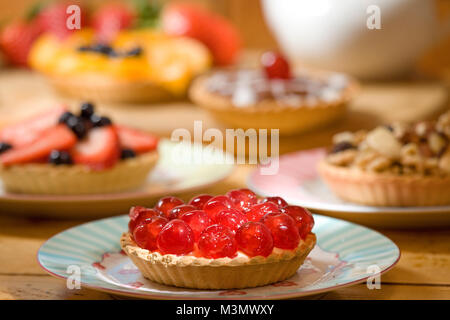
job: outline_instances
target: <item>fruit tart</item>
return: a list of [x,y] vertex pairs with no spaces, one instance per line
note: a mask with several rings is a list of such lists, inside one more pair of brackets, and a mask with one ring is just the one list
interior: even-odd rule
[[334,136],[334,144],[326,157],[319,163],[319,171],[322,177],[334,193],[344,200],[368,205],[383,206],[433,206],[450,204],[450,111],[439,117],[438,121],[424,121],[413,124],[394,123],[389,125],[380,126],[370,131],[344,132]]
[[22,122],[8,126],[0,130],[0,175],[5,191],[16,193],[61,195],[92,194],[118,192],[140,187],[144,182],[149,172],[156,164],[158,157],[157,148],[158,138],[153,135],[112,123],[109,118],[96,114],[91,103],[82,103],[80,112],[75,114],[62,107],[56,107]]
[[211,58],[208,49],[199,41],[184,37],[172,37],[160,32],[147,29],[125,30],[120,31],[114,39],[107,43],[99,42],[93,29],[85,28],[72,33],[63,40],[50,33],[45,33],[34,43],[29,56],[29,61],[32,68],[46,75],[58,92],[80,99],[110,102],[151,102],[172,99],[185,95],[188,85],[193,77],[209,68]]
[[186,203],[175,197],[168,196],[160,199],[154,208],[132,207],[129,214],[129,231],[122,235],[120,242],[123,250],[146,278],[158,283],[180,287],[203,289],[226,289],[256,287],[284,280],[294,275],[316,243],[316,237],[311,231],[314,225],[314,219],[309,211],[301,207],[288,205],[282,198],[276,197],[258,199],[254,193],[247,189],[230,190],[226,195],[212,196],[203,194],[195,197]]
[[289,135],[311,129],[332,122],[344,114],[347,103],[353,95],[357,84],[351,79],[343,74],[327,72],[311,71],[304,71],[295,75],[291,71],[288,63],[280,54],[273,52],[266,52],[261,57],[262,69],[232,69],[217,71],[208,75],[202,76],[195,80],[190,90],[190,96],[195,103],[211,112],[217,119],[233,127],[247,129],[279,129],[280,135]]

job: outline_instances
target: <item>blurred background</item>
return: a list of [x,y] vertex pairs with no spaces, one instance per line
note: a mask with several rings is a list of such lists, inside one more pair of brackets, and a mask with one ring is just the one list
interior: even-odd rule
[[[188,2],[197,3],[206,7],[229,18],[241,31],[246,47],[251,48],[272,48],[276,46],[276,43],[265,23],[263,17],[260,0],[189,0],[181,2]],[[14,1],[0,1],[0,22],[4,19],[8,19],[21,16],[36,0],[18,0]],[[96,6],[107,1],[101,0],[77,0],[71,2],[76,3],[78,2],[88,6]],[[165,0],[161,2],[176,2],[178,1]],[[125,0],[118,0],[117,2],[128,2]]]
[[[269,2],[271,1],[251,0],[185,0],[181,2],[191,2],[200,4],[230,19],[240,31],[245,47],[249,49],[271,49],[277,47],[277,42],[268,25],[264,18],[263,7],[263,2]],[[421,61],[423,69],[431,74],[450,78],[450,35],[448,35],[427,49]],[[8,21],[22,16],[37,0],[16,0],[14,1],[0,1],[0,22]],[[444,26],[450,18],[450,0],[430,0],[435,3],[438,18]],[[73,3],[81,3],[85,6],[90,7],[94,7],[106,1],[102,0],[74,0]],[[414,0],[407,5],[413,5],[412,2],[428,2],[428,0]],[[161,2],[180,2],[179,0],[164,0]],[[117,0],[112,2],[128,2],[125,0]],[[372,4],[378,1],[371,1]]]

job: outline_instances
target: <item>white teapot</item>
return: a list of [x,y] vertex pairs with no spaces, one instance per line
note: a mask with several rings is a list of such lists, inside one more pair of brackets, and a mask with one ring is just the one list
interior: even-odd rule
[[[435,0],[261,0],[266,19],[284,52],[295,64],[299,63],[321,68],[344,72],[363,79],[393,78],[409,71],[418,58],[440,38],[450,31],[450,17],[443,21],[438,20]],[[380,23],[378,27],[374,21]]]

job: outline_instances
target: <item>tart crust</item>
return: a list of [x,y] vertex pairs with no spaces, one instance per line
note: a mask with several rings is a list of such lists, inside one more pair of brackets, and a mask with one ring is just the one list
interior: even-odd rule
[[87,75],[82,75],[66,77],[60,77],[56,76],[48,77],[49,82],[57,92],[63,95],[79,99],[97,102],[118,103],[132,103],[159,102],[172,100],[179,98],[164,88],[150,81],[131,81],[121,80],[110,77],[99,75]]
[[377,173],[367,172],[354,168],[341,167],[330,164],[326,160],[322,160],[318,166],[319,173],[326,183],[335,194],[344,200],[367,205],[380,206],[433,206],[446,205],[450,204],[450,176],[424,176],[420,175],[402,176],[389,173]]
[[195,79],[189,92],[190,98],[201,107],[207,110],[218,120],[235,128],[250,129],[279,129],[279,135],[291,135],[307,131],[333,122],[345,115],[346,108],[348,103],[354,95],[358,88],[357,82],[351,80],[339,99],[331,102],[327,102],[321,101],[312,106],[308,105],[299,105],[293,106],[285,104],[281,105],[272,100],[260,101],[253,105],[249,105],[244,107],[238,107],[234,105],[231,98],[212,92],[208,89],[207,82],[210,75],[205,75]]
[[250,258],[246,256],[239,256],[235,258],[223,258],[215,259],[199,258],[192,256],[179,256],[170,254],[162,255],[157,252],[151,252],[136,245],[129,233],[123,233],[120,242],[123,250],[146,278],[157,283],[180,287],[200,289],[232,289],[262,286],[284,280],[294,275],[298,269],[315,245],[316,237],[313,233],[309,234],[306,239],[301,241],[296,249],[292,251],[275,249],[273,253],[266,258],[261,256]]
[[70,195],[111,193],[134,189],[140,187],[145,181],[149,172],[155,165],[158,159],[158,155],[157,150],[140,155],[137,157],[119,161],[115,166],[109,169],[100,171],[93,171],[82,165],[64,165],[56,166],[48,164],[34,164],[14,165],[6,167],[0,166],[0,176],[6,191],[16,193],[58,195]]

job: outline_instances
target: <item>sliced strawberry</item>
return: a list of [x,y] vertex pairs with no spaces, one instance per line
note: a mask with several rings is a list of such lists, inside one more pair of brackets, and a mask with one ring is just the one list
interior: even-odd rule
[[10,144],[17,148],[28,144],[34,141],[40,137],[42,133],[48,129],[57,125],[59,117],[67,110],[64,106],[59,106],[27,119],[19,123],[8,126],[0,130],[0,141],[9,143]]
[[115,127],[119,138],[121,147],[125,149],[131,149],[137,153],[141,153],[150,151],[155,150],[158,144],[158,137],[138,130],[116,125]]
[[[47,32],[49,32],[61,39],[65,39],[72,33],[78,30],[77,28],[71,29],[67,28],[68,19],[74,14],[67,12],[68,7],[73,4],[69,1],[62,1],[46,4],[48,5],[43,5],[39,13],[38,12],[37,20],[42,28]],[[80,9],[80,29],[88,25],[87,11],[83,6]],[[80,7],[80,4],[81,3],[76,4]]]
[[195,4],[183,3],[174,2],[165,6],[162,16],[162,26],[165,32],[171,35],[190,37],[200,41],[209,48],[216,64],[221,65],[228,65],[234,63],[241,48],[241,40],[239,32],[232,24],[232,23],[223,17]]
[[49,155],[52,150],[67,150],[73,147],[77,141],[75,134],[65,125],[58,125],[43,132],[42,133],[39,139],[28,145],[20,147],[15,147],[1,154],[0,159],[0,163],[6,166],[16,164],[20,164],[32,162],[38,162]]
[[28,66],[28,54],[35,40],[38,38],[41,33],[41,28],[33,21],[30,22],[26,21],[17,21],[5,26],[0,34],[0,48],[7,60],[14,65],[19,66]]
[[94,170],[102,170],[113,166],[119,159],[120,155],[119,140],[116,132],[113,126],[103,126],[105,127],[94,128],[90,130],[86,138],[75,145],[71,152],[74,163],[87,165]]
[[93,18],[92,23],[96,33],[97,40],[102,43],[108,43],[114,40],[117,35],[119,31],[131,27],[135,19],[135,13],[127,6],[123,4],[115,3],[108,3],[110,4],[103,5],[95,14]]

